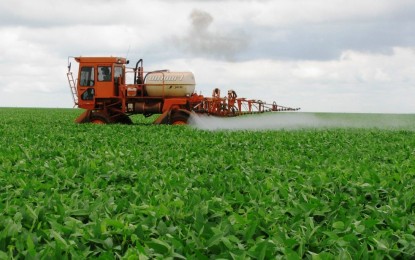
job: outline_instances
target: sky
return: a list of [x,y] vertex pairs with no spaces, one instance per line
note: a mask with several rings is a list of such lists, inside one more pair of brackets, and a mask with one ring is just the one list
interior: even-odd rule
[[[73,0],[69,1],[57,0],[0,0],[0,107],[36,107],[69,108],[74,106],[66,75],[69,56],[116,56],[127,57],[133,65],[141,57],[144,61],[145,71],[168,69],[172,71],[192,71],[195,75],[197,92],[209,97],[213,89],[218,87],[225,93],[232,88],[240,96],[293,107],[300,107],[305,112],[415,113],[415,4],[413,0],[186,0]],[[72,61],[72,72],[76,75],[76,62]]]

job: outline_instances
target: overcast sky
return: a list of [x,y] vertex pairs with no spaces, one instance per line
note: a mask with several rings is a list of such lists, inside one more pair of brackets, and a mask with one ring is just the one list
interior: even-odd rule
[[0,0],[0,107],[73,107],[72,99],[66,76],[68,56],[126,56],[133,63],[143,57],[146,70],[166,69],[182,71],[189,70],[196,74],[196,92],[209,96],[214,88],[219,87],[224,94],[229,89],[234,89],[241,96],[300,108],[307,112],[415,113],[415,0],[205,0],[157,0],[149,1],[127,0],[38,0],[34,1],[18,0]]

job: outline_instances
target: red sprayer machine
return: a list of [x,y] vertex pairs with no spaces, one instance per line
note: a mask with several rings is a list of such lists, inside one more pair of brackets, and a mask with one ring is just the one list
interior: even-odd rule
[[[71,63],[69,63],[67,76],[75,105],[86,110],[75,121],[79,123],[95,123],[99,124],[114,123],[131,124],[129,116],[135,114],[142,114],[147,117],[156,114],[161,114],[153,123],[158,124],[186,124],[189,117],[192,113],[223,117],[230,117],[248,114],[278,111],[295,111],[299,109],[281,106],[274,102],[270,104],[257,100],[238,97],[234,90],[230,90],[223,96],[218,88],[214,89],[211,97],[195,94],[195,79],[192,72],[172,72],[168,70],[161,70],[145,72],[143,68],[143,59],[139,60],[133,68],[128,67],[129,61],[124,58],[116,57],[74,57],[79,64],[78,79],[74,80],[71,70]],[[133,82],[129,83],[125,82],[133,76]]]

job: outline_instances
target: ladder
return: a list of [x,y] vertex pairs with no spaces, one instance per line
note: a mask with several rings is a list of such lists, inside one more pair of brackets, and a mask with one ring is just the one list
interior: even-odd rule
[[67,72],[67,76],[70,88],[72,95],[72,97],[74,102],[74,106],[75,108],[78,104],[78,97],[77,92],[75,79],[74,81],[72,72],[68,71],[70,72]]

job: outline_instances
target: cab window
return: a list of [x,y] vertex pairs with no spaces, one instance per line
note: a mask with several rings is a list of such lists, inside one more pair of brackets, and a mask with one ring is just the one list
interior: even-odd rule
[[111,66],[98,66],[98,81],[111,81]]
[[114,78],[116,83],[118,83],[119,78],[122,77],[122,67],[118,66],[117,66],[115,67],[114,68]]
[[80,81],[80,86],[94,86],[94,67],[83,67],[81,68]]
[[87,90],[82,93],[81,98],[83,100],[93,100],[94,98],[94,88],[88,88]]

